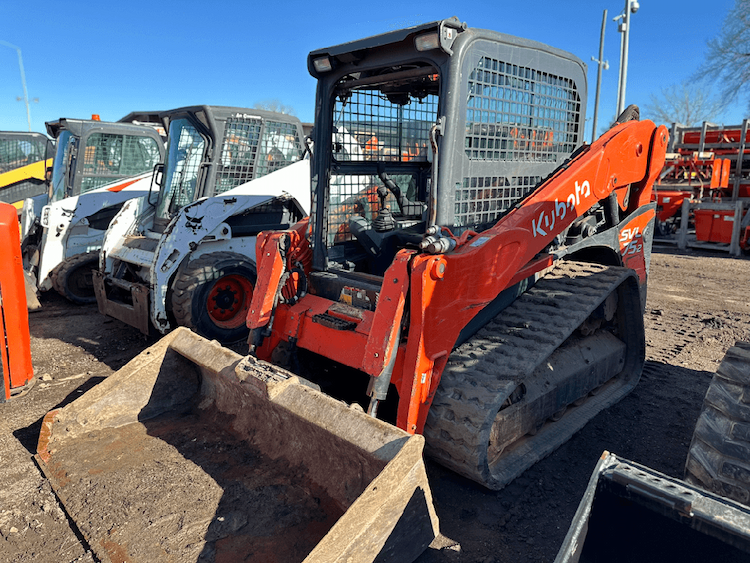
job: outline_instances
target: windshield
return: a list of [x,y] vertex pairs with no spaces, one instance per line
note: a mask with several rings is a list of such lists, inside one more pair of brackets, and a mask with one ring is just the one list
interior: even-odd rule
[[159,196],[156,213],[156,217],[168,219],[184,206],[193,201],[196,192],[200,167],[205,150],[206,142],[191,122],[186,117],[170,121],[168,137],[167,154],[164,169],[164,180]]
[[383,178],[387,177],[394,183],[404,198],[400,203],[390,189],[381,191],[385,197],[384,203],[395,215],[397,228],[401,228],[422,220],[430,182],[430,168],[429,129],[436,121],[438,113],[438,75],[431,66],[393,72],[395,77],[391,82],[379,74],[375,85],[368,85],[366,77],[342,79],[336,92],[332,118],[331,137],[331,169],[327,215],[327,242],[328,247],[354,239],[349,224],[353,219],[369,229],[378,215],[381,205],[377,188],[385,186]]
[[71,132],[65,129],[58,135],[56,153],[54,159],[52,177],[52,195],[49,203],[53,203],[66,197],[67,179],[71,156],[71,150],[75,142],[75,137],[72,136]]

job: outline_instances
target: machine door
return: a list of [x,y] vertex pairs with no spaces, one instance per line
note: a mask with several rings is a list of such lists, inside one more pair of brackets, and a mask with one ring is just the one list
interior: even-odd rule
[[154,227],[166,226],[171,218],[183,207],[195,199],[199,183],[204,156],[206,152],[207,143],[206,139],[192,122],[186,117],[170,120],[168,137],[167,152],[164,167],[164,177],[158,200]]
[[73,171],[75,167],[78,140],[69,130],[62,130],[57,138],[56,151],[53,163],[51,194],[50,203],[54,203],[70,195],[68,187],[71,186],[71,179],[74,175]]

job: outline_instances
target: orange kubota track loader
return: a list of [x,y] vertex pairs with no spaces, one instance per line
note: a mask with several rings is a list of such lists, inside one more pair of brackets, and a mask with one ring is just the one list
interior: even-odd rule
[[[208,560],[297,561],[413,561],[439,532],[421,453],[423,442],[440,462],[489,487],[500,487],[630,390],[638,380],[644,358],[643,304],[654,216],[650,187],[663,164],[668,132],[648,121],[621,122],[590,146],[581,148],[586,94],[584,64],[568,53],[534,42],[466,26],[453,18],[310,53],[308,66],[318,82],[312,175],[312,216],[289,230],[258,235],[258,279],[248,319],[256,357],[243,357],[180,327],[74,402],[45,415],[36,458],[81,534],[102,561]],[[359,371],[327,370],[363,383],[359,391],[371,416],[320,391],[310,362],[301,366],[305,377],[296,377],[272,363],[314,358],[302,348]],[[398,428],[383,421],[395,405]],[[638,118],[632,107],[621,120]]]
[[[310,53],[307,67],[318,80],[312,171],[313,211],[310,220],[286,231],[265,233],[257,239],[258,281],[248,319],[253,349],[258,358],[298,366],[302,348],[368,374],[369,414],[377,416],[379,402],[397,400],[396,425],[410,433],[424,433],[427,453],[446,466],[490,488],[500,488],[565,441],[595,415],[627,394],[639,380],[645,353],[643,311],[654,221],[651,187],[663,165],[668,138],[667,129],[639,119],[632,105],[611,129],[590,146],[582,146],[586,88],[584,65],[574,56],[544,45],[489,31],[470,28],[453,18]],[[340,133],[362,146],[341,150]],[[430,147],[416,156],[404,148],[424,144]],[[360,150],[373,136],[379,140],[375,150]]]

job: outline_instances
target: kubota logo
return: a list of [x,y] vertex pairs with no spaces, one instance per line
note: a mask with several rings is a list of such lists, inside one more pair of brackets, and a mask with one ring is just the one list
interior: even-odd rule
[[591,195],[590,183],[586,180],[580,185],[576,180],[574,189],[562,203],[557,199],[555,199],[553,210],[544,211],[540,212],[538,219],[532,220],[532,231],[534,238],[538,235],[543,236],[547,236],[548,232],[552,232],[557,219],[563,220],[569,211],[573,212],[576,207],[580,205],[582,196],[584,199]]

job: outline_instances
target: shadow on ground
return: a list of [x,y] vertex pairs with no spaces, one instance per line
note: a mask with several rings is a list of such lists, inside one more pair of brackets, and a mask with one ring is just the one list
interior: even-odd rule
[[461,544],[460,552],[448,550],[429,550],[418,559],[419,563],[466,561],[482,563],[515,563],[521,561],[553,561],[561,545],[599,457],[605,450],[681,479],[693,430],[712,374],[647,360],[641,380],[633,392],[619,403],[599,414],[569,441],[551,455],[528,470],[501,491],[490,491],[433,463],[427,467],[442,534]]

